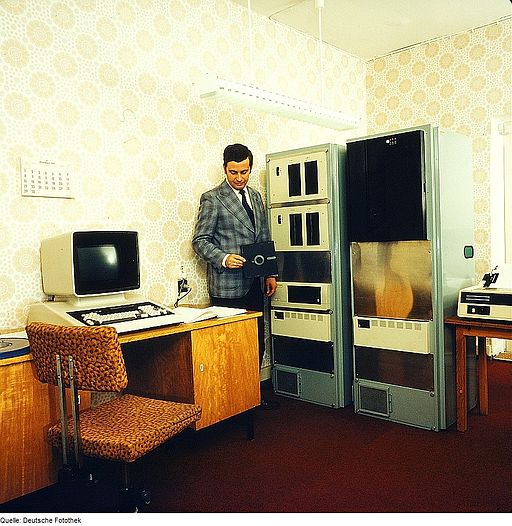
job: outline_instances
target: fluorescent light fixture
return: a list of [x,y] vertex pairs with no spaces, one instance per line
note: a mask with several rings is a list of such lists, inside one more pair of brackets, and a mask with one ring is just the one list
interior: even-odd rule
[[341,112],[265,90],[255,86],[238,83],[207,75],[201,87],[200,97],[228,101],[259,110],[303,121],[338,130],[345,130],[357,128],[359,124],[359,119]]

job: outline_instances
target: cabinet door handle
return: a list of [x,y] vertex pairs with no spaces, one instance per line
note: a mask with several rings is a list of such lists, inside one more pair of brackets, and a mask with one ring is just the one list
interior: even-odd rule
[[204,365],[202,362],[200,365],[199,363],[199,368],[200,372],[204,372]]

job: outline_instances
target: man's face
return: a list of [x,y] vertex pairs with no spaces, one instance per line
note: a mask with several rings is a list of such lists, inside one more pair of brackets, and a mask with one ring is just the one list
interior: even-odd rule
[[247,158],[241,162],[229,161],[224,169],[228,182],[232,188],[236,190],[240,190],[244,188],[248,181],[250,174],[250,163],[249,158]]

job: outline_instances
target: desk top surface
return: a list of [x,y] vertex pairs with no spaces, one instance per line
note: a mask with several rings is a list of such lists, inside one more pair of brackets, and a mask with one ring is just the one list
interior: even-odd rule
[[512,331],[512,322],[509,322],[497,320],[482,319],[470,318],[466,318],[455,316],[450,316],[445,319],[444,322],[451,325],[459,325],[469,327],[476,327],[486,329],[499,329],[508,330]]
[[119,334],[118,338],[121,344],[124,343],[149,339],[192,331],[229,323],[238,322],[262,316],[262,312],[253,312],[249,311],[246,313],[234,316],[214,318],[202,321],[198,321],[190,323],[184,323],[173,325],[140,330],[128,333]]
[[[150,339],[175,334],[183,333],[229,323],[232,323],[257,318],[262,316],[262,312],[257,312],[249,311],[246,313],[234,316],[208,319],[208,320],[189,323],[184,323],[162,327],[158,327],[140,330],[129,333],[118,334],[118,337],[121,344],[131,342]],[[22,356],[0,360],[0,366],[5,366],[32,360],[32,354],[27,354]]]

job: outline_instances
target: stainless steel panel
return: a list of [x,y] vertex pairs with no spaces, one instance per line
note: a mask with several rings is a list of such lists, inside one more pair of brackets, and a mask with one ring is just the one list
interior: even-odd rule
[[432,320],[432,265],[431,242],[423,240],[417,241],[381,242],[351,243],[354,314],[358,316],[383,317],[382,318]]
[[334,374],[284,366],[276,365],[272,371],[272,379],[275,392],[281,395],[299,399],[325,406],[335,408],[341,407],[338,397],[337,390],[337,380]]

